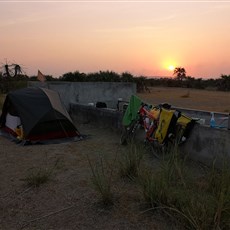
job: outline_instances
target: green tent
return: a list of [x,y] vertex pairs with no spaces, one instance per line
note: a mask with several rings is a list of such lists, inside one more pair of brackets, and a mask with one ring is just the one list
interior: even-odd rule
[[5,131],[12,135],[12,136],[17,137],[17,131],[16,127],[21,126],[23,131],[23,139],[30,141],[44,141],[54,139],[81,137],[79,132],[73,123],[67,111],[63,105],[57,92],[46,88],[29,87],[21,89],[8,93],[5,100],[0,118],[0,129]]

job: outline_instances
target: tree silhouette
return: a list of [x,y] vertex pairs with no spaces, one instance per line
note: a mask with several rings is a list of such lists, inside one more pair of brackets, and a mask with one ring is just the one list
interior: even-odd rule
[[230,91],[230,75],[221,75],[221,80],[220,78],[217,85],[218,89],[218,90],[225,91]]
[[128,72],[123,72],[121,75],[121,81],[124,82],[133,82],[134,80],[134,78],[132,74]]
[[76,71],[74,72],[70,72],[63,74],[63,76],[59,79],[63,81],[79,82],[84,82],[85,80],[85,74],[83,73],[78,72],[80,71]]
[[176,67],[174,70],[173,75],[176,76],[177,81],[178,80],[182,80],[186,79],[186,70],[182,67]]

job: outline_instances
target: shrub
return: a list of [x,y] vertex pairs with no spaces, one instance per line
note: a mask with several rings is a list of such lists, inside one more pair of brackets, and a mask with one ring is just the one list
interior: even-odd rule
[[29,170],[28,174],[24,180],[25,180],[28,186],[39,187],[40,185],[45,183],[49,181],[51,177],[52,173],[52,171],[48,169],[41,169],[43,168],[35,169],[34,168]]
[[50,167],[42,168],[41,167],[37,168],[30,168],[27,173],[27,176],[22,180],[26,181],[27,185],[30,186],[34,187],[38,187],[43,184],[49,181],[53,175],[55,169],[59,166],[60,160],[61,159],[57,159],[54,165]]
[[91,180],[91,181],[95,189],[100,195],[102,199],[103,204],[106,206],[113,205],[113,200],[112,185],[112,181],[113,167],[111,168],[105,167],[107,166],[101,156],[99,160],[94,166],[92,163],[88,156],[87,155],[92,175]]
[[138,177],[139,169],[141,161],[143,157],[143,149],[139,146],[135,145],[134,143],[130,143],[121,154],[122,154],[120,160],[119,159],[120,169],[120,173],[121,177],[127,177],[130,179],[132,179]]
[[213,229],[229,229],[230,227],[230,177],[230,170],[227,166],[226,160],[221,170],[217,170],[214,163],[213,168],[209,169],[207,174],[200,177],[194,176],[190,177],[185,164],[185,160],[180,157],[177,151],[176,144],[173,152],[170,152],[168,159],[163,159],[161,168],[157,170],[149,169],[141,170],[139,178],[139,182],[144,200],[150,205],[150,209],[146,210],[159,210],[176,220],[189,229],[200,229],[204,230]]

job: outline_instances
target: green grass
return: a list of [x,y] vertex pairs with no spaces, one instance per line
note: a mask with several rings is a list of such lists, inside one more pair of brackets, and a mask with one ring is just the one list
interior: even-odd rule
[[162,161],[160,168],[156,170],[150,169],[143,169],[139,179],[143,198],[150,208],[147,210],[160,210],[165,214],[171,217],[189,229],[200,229],[204,230],[213,229],[230,229],[230,170],[225,163],[220,171],[216,167],[210,168],[200,176],[193,176],[185,162],[179,155],[178,152],[171,152],[169,158]]
[[100,159],[96,162],[93,163],[92,160],[91,161],[87,155],[91,171],[91,181],[94,188],[100,196],[101,198],[101,200],[104,206],[110,206],[114,204],[114,202],[113,198],[114,198],[112,190],[112,178],[113,174],[114,166],[110,167],[109,166],[101,156],[100,155]]
[[[164,218],[171,219],[168,221],[183,229],[205,230],[214,229],[230,229],[230,169],[226,159],[224,160],[221,169],[217,167],[213,160],[213,167],[203,166],[191,161],[181,152],[176,139],[163,155],[161,158],[153,159],[143,151],[143,145],[133,143],[121,148],[119,154],[120,157],[117,164],[108,165],[101,157],[100,161],[93,164],[89,161],[92,173],[92,181],[96,190],[101,196],[102,200],[105,205],[114,204],[114,200],[115,192],[112,192],[113,182],[116,177],[116,186],[118,186],[117,180],[125,177],[131,179],[125,183],[131,183],[139,196],[140,207],[144,207],[140,213],[141,215],[147,212],[152,213],[153,217],[156,213],[164,216]],[[115,189],[120,192],[124,187]],[[178,139],[181,139],[179,134]],[[118,168],[115,169],[118,164]]]
[[29,170],[28,171],[28,175],[26,176],[24,180],[29,187],[38,187],[45,183],[47,183],[50,179],[52,175],[52,171],[50,169],[34,168]]
[[40,187],[41,185],[46,183],[51,180],[51,179],[54,174],[54,170],[58,168],[60,164],[60,159],[57,159],[53,166],[47,167],[37,167],[31,168],[27,170],[27,174],[25,178],[22,180],[26,182],[27,186],[32,187]]
[[126,177],[130,179],[134,179],[134,178],[138,177],[139,170],[141,161],[143,157],[144,153],[142,146],[143,145],[139,145],[139,146],[133,143],[130,143],[125,150],[121,152],[119,161],[119,165],[120,173],[121,177]]

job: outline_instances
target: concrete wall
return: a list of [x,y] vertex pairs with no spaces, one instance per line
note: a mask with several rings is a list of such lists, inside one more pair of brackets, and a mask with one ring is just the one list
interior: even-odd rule
[[100,102],[105,102],[109,108],[116,108],[117,104],[118,98],[121,98],[125,101],[129,101],[132,94],[136,94],[136,84],[132,83],[118,82],[62,82],[50,81],[44,82],[30,81],[27,86],[42,87],[51,89],[57,91],[60,95],[62,101],[66,107],[69,112],[70,103],[77,103],[84,104]]
[[[131,83],[121,83],[99,82],[34,82],[30,81],[28,86],[34,86],[43,87],[58,91],[62,100],[74,121],[77,123],[91,123],[95,125],[114,130],[121,131],[122,112],[110,108],[116,108],[118,99],[121,98],[125,101],[129,101],[129,99],[132,94],[136,94],[136,85]],[[228,113],[215,113],[216,123],[225,128],[212,128],[208,127],[210,119],[210,112],[204,111],[200,111],[182,108],[175,108],[192,117],[204,119],[204,125],[196,125],[192,132],[190,137],[185,144],[181,147],[182,151],[188,154],[191,159],[210,165],[215,157],[219,166],[221,163],[222,159],[230,159],[230,131],[227,130],[228,124]],[[106,102],[109,109],[100,109],[93,106],[88,106],[88,103],[95,103],[99,101]]]
[[[186,142],[180,147],[182,153],[188,154],[189,158],[195,161],[198,161],[207,165],[212,165],[214,159],[216,159],[216,163],[218,167],[221,167],[223,160],[228,161],[230,167],[230,130],[225,129],[213,128],[208,127],[203,125],[197,124],[192,131],[190,136]],[[90,123],[94,125],[110,129],[121,133],[122,123],[122,119],[123,115],[121,111],[119,111],[108,109],[101,109],[90,106],[77,104],[70,104],[70,114],[73,119],[74,123]],[[144,130],[142,135],[138,135],[139,138],[144,139]],[[84,133],[84,130],[80,130],[80,131]],[[139,131],[142,132],[142,130]]]
[[[121,98],[125,101],[129,101],[131,95],[136,93],[136,84],[132,83],[114,82],[76,82],[50,81],[44,82],[34,81],[30,81],[27,86],[45,87],[59,92],[62,101],[66,107],[69,112],[70,103],[78,103],[87,105],[89,103],[95,103],[99,101],[106,103],[108,108],[116,108],[117,104],[118,98]],[[209,125],[210,117],[210,112],[205,111],[174,107],[178,109],[189,116],[196,118],[200,118],[204,124]],[[215,113],[216,124],[221,127],[228,127],[228,113],[219,113]]]
[[87,124],[89,123],[95,125],[99,127],[110,129],[116,131],[120,131],[122,127],[122,123],[121,123],[123,115],[122,112],[114,110],[115,109],[101,108],[97,108],[93,106],[84,105],[78,104],[70,104],[70,115],[74,122],[74,123]]
[[[210,119],[211,117],[210,112],[201,110],[196,110],[184,108],[176,107],[174,107],[174,108],[191,117],[201,119],[201,123],[209,126]],[[220,128],[229,128],[227,127],[230,126],[229,118],[230,120],[230,117],[228,113],[226,113],[214,112],[215,122],[216,120],[216,125]]]
[[211,166],[214,160],[216,160],[216,165],[221,168],[223,161],[228,161],[230,167],[230,130],[214,128],[211,128],[207,126],[199,125],[195,125],[192,131],[190,136],[183,146],[181,146],[181,152],[188,154],[189,158],[193,159],[193,160],[201,162],[207,165]]

